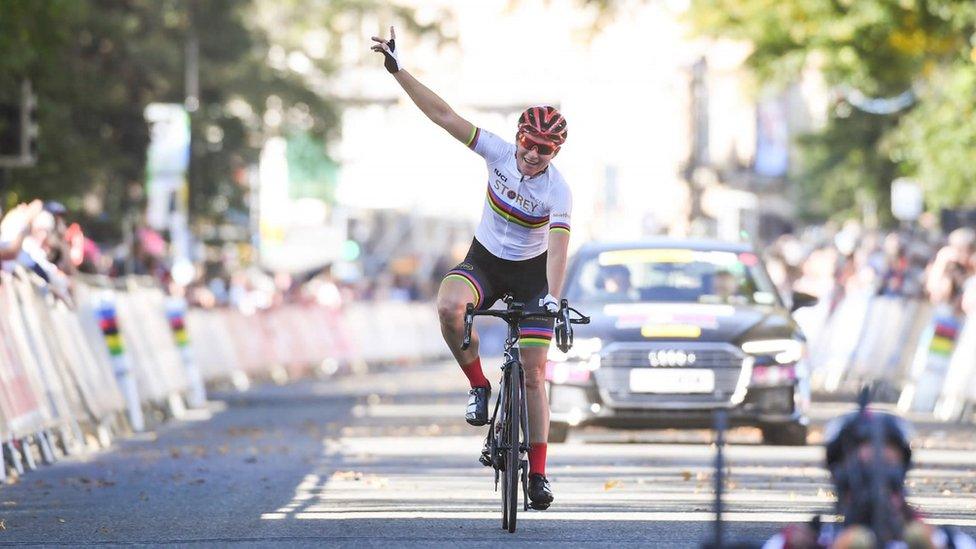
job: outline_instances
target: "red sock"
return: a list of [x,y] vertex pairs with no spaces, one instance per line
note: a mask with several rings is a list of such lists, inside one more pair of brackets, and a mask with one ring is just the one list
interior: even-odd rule
[[471,387],[473,388],[480,387],[490,387],[490,383],[484,375],[479,357],[466,366],[461,366],[462,370],[468,379]]
[[545,476],[545,471],[547,448],[547,443],[531,443],[528,454],[529,468],[531,474],[537,473]]

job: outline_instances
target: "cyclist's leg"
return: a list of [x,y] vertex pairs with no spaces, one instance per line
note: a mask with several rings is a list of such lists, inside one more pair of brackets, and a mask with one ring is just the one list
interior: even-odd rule
[[[539,510],[547,510],[554,498],[551,487],[546,477],[547,443],[550,413],[545,387],[545,370],[547,355],[552,334],[552,319],[547,322],[539,321],[526,321],[520,328],[521,333],[520,346],[524,372],[530,436],[528,457],[529,465],[529,479],[527,490],[533,508]],[[535,305],[545,292],[535,299]]]
[[[526,396],[529,417],[530,445],[530,472],[544,475],[550,414],[548,400],[545,390],[545,370],[550,342],[553,336],[553,319],[534,319],[523,321],[520,326],[520,350],[525,374]],[[525,262],[526,267],[515,298],[525,303],[526,312],[541,312],[540,300],[546,296],[548,292],[545,270],[546,254]]]
[[478,291],[474,287],[471,281],[451,271],[442,279],[437,297],[437,307],[442,335],[456,360],[462,365],[467,364],[479,357],[479,338],[476,330],[472,329],[470,347],[466,350],[461,349],[464,321],[463,317],[467,303],[479,303]]
[[440,286],[437,299],[437,306],[442,334],[449,348],[473,387],[485,387],[490,386],[482,372],[479,356],[479,338],[476,330],[472,329],[471,344],[467,350],[461,350],[461,341],[463,336],[464,312],[468,303],[473,303],[476,308],[487,308],[497,299],[493,294],[493,285],[490,276],[491,258],[487,251],[475,240],[464,261],[459,264],[445,275]]
[[531,324],[527,321],[521,326],[520,352],[525,373],[526,396],[529,416],[530,444],[536,445],[547,441],[549,426],[549,406],[545,388],[545,370],[549,344],[552,337],[552,327],[540,326],[537,321]]

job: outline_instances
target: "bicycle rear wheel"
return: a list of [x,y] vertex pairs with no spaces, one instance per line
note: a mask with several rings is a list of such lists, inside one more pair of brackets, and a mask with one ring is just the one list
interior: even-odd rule
[[503,498],[507,507],[507,531],[513,534],[516,529],[520,475],[520,437],[521,415],[522,410],[520,369],[513,364],[509,378],[510,383],[507,389],[507,416],[506,420],[507,430],[505,441],[506,447],[506,463],[504,488],[505,494]]

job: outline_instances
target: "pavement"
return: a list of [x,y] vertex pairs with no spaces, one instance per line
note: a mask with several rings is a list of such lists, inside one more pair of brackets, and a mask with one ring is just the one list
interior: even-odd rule
[[[0,488],[0,545],[129,545],[433,547],[520,545],[697,547],[713,533],[713,448],[708,430],[613,431],[590,429],[573,433],[568,443],[550,445],[548,471],[557,499],[549,511],[520,513],[518,531],[512,535],[500,529],[500,495],[495,493],[491,472],[477,462],[484,429],[469,428],[461,419],[466,398],[463,378],[452,364],[432,363],[344,377],[256,387],[245,393],[214,393],[210,408],[181,421],[118,442],[109,450],[64,459]],[[814,413],[810,447],[764,447],[756,430],[741,428],[728,432],[725,539],[761,541],[789,522],[830,510],[833,499],[818,442],[823,421],[851,406],[817,403]],[[973,427],[919,421],[915,469],[908,480],[913,499],[934,522],[955,524],[976,535],[976,457]]]

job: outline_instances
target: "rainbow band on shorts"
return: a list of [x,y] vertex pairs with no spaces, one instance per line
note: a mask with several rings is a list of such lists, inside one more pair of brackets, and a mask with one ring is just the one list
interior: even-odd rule
[[444,279],[456,279],[461,280],[468,284],[474,295],[475,301],[475,308],[481,307],[484,294],[480,284],[475,278],[465,271],[459,270],[452,270],[445,275]]
[[527,327],[521,327],[520,334],[519,345],[523,347],[549,347],[553,335],[553,328]]

